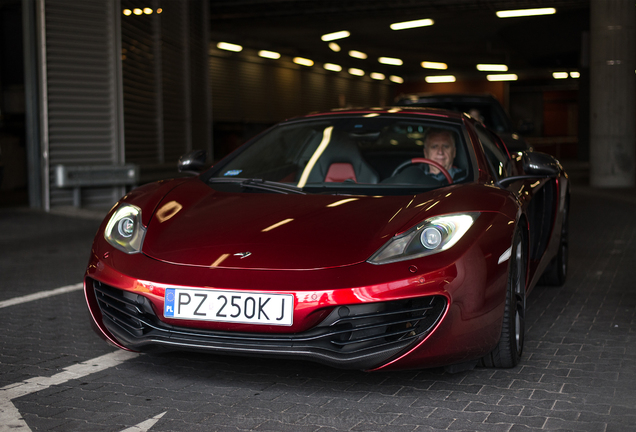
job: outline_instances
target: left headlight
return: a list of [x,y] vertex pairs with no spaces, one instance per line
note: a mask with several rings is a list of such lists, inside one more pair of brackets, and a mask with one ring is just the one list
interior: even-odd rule
[[452,214],[434,217],[426,220],[400,235],[394,237],[369,258],[368,262],[372,264],[385,264],[412,259],[434,254],[448,249],[460,240],[480,214],[474,213]]
[[133,205],[127,204],[122,204],[115,212],[110,219],[106,227],[104,234],[106,241],[116,248],[128,254],[140,253],[146,229],[141,222],[141,209]]

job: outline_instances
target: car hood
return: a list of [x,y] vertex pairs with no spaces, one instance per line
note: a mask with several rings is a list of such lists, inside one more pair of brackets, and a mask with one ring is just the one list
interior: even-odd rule
[[213,190],[198,179],[181,184],[169,192],[159,204],[149,223],[143,245],[143,253],[155,259],[181,265],[245,269],[292,269],[297,270],[347,266],[365,261],[394,235],[425,219],[434,209],[436,214],[452,208],[457,212],[457,207],[442,199],[449,189],[460,188],[455,186],[417,195],[373,197],[369,196],[259,193],[230,193]]

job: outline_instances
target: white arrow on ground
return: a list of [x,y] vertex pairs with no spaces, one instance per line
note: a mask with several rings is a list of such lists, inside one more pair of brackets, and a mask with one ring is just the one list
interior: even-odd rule
[[31,431],[19,412],[13,404],[12,400],[23,396],[43,390],[51,386],[62,384],[70,380],[75,379],[116,366],[139,355],[140,354],[119,350],[90,360],[67,367],[61,372],[50,377],[36,377],[17,383],[8,385],[0,389],[0,431],[9,431],[29,432]]
[[157,415],[152,418],[142,422],[136,425],[121,431],[122,432],[146,432],[162,417],[167,413],[167,411]]

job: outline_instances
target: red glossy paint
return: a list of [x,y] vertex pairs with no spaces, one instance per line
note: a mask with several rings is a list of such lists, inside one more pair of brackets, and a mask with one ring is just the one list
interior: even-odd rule
[[[515,213],[514,203],[506,194],[486,186],[468,185],[447,188],[413,196],[358,197],[321,195],[246,194],[217,192],[195,179],[180,185],[168,193],[158,208],[160,213],[164,203],[179,203],[181,210],[168,220],[162,220],[155,215],[148,225],[149,229],[144,242],[144,253],[153,258],[172,263],[208,267],[216,263],[216,267],[235,268],[302,270],[350,265],[365,261],[396,233],[403,232],[415,223],[440,214],[488,210]],[[233,254],[248,251],[253,254],[243,260]],[[216,262],[224,255],[229,255],[222,262]],[[346,199],[344,204],[333,206]]]
[[[148,298],[157,318],[170,325],[223,332],[293,334],[311,329],[325,318],[335,307],[438,295],[448,299],[448,307],[435,329],[409,348],[375,369],[421,368],[452,364],[479,358],[491,351],[500,338],[505,301],[509,260],[502,258],[510,248],[515,228],[524,229],[532,238],[534,227],[527,210],[541,183],[522,179],[504,188],[494,185],[480,145],[469,121],[451,112],[443,117],[463,121],[475,152],[477,182],[469,184],[455,184],[417,195],[381,196],[266,194],[220,192],[208,186],[199,177],[160,182],[135,189],[120,201],[141,207],[143,224],[147,227],[142,253],[128,254],[112,247],[102,235],[110,214],[104,221],[95,239],[85,277],[85,294],[96,332],[115,346],[127,349],[105,326],[92,286],[92,280]],[[293,325],[288,327],[172,319],[163,318],[164,293],[167,287],[201,288],[269,293],[292,293],[295,299]],[[466,234],[451,248],[433,255],[382,265],[370,264],[367,260],[390,239],[430,217],[461,212],[478,212],[479,216]],[[559,211],[553,216],[557,223],[551,231],[544,254],[530,261],[527,276],[530,290],[557,250],[561,219]],[[558,181],[557,198],[566,199],[567,179],[563,177]],[[421,110],[405,110],[411,115],[440,116]],[[233,254],[251,252],[245,259]]]

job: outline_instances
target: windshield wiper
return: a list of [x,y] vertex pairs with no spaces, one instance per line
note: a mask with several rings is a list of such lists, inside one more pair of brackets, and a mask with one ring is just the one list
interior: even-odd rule
[[307,194],[302,189],[295,186],[282,183],[253,178],[246,179],[242,178],[234,178],[217,177],[208,179],[210,183],[237,183],[242,187],[256,189],[285,194],[293,193],[300,194]]

